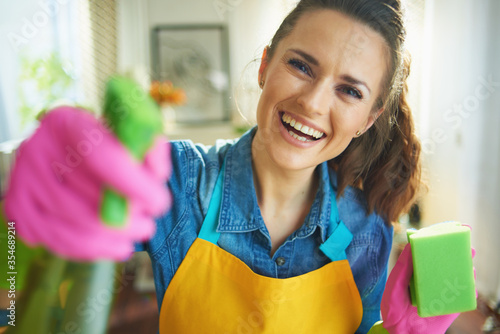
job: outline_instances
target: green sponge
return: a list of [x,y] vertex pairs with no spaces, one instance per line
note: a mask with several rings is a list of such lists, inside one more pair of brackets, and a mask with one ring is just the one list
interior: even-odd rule
[[417,306],[418,315],[422,317],[434,316],[468,311],[476,309],[475,280],[473,270],[470,237],[470,228],[455,222],[447,222],[430,226],[417,231],[410,229],[407,233],[411,248],[414,274],[410,283],[410,292],[413,304]]
[[123,77],[113,77],[108,82],[106,88],[104,107],[104,116],[110,127],[119,139],[127,148],[138,161],[142,161],[145,154],[152,145],[156,135],[162,133],[162,125],[161,114],[158,106],[154,100],[134,81]]
[[[110,127],[121,142],[129,151],[134,158],[138,161],[142,161],[146,153],[153,144],[155,136],[163,132],[162,123],[160,111],[158,106],[150,96],[134,81],[123,77],[113,77],[108,82],[106,88],[104,107],[104,117]],[[125,197],[110,188],[105,188],[100,212],[102,220],[109,226],[120,227],[126,223],[128,207]]]

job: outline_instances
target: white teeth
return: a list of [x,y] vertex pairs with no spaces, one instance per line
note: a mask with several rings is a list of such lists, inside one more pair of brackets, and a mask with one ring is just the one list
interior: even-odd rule
[[287,132],[296,139],[300,140],[301,141],[313,141],[311,140],[301,136],[299,136],[293,132],[291,131]]
[[[295,129],[305,134],[313,137],[317,139],[321,138],[324,134],[323,132],[314,129],[302,124],[294,119],[289,115],[285,114],[283,114],[282,118],[283,122],[284,122],[288,124]],[[296,135],[291,131],[288,132],[297,139],[303,141],[308,140],[304,137],[303,137]]]

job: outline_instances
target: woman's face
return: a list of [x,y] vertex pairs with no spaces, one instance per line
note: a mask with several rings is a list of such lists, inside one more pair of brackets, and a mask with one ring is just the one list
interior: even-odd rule
[[380,110],[373,110],[374,104],[380,93],[382,80],[387,68],[386,44],[382,36],[363,24],[333,10],[319,10],[305,14],[298,20],[294,29],[289,35],[280,41],[271,59],[267,61],[263,58],[259,80],[264,82],[263,91],[258,105],[257,116],[258,129],[253,147],[254,156],[264,154],[282,168],[297,170],[316,166],[339,155],[348,145],[357,132],[363,133],[372,125]]

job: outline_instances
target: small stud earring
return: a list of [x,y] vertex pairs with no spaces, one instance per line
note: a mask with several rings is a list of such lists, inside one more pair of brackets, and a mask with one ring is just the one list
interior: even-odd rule
[[262,87],[263,89],[264,84],[264,80],[261,80],[259,84],[261,89]]
[[356,132],[356,136],[358,137],[362,134],[359,130]]

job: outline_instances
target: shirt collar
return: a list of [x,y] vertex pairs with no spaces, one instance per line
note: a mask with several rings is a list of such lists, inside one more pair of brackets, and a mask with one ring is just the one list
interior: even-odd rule
[[[265,228],[257,202],[256,194],[253,179],[251,146],[256,130],[256,126],[243,135],[228,151],[225,160],[223,192],[217,232],[246,232]],[[332,189],[330,181],[336,189],[336,175],[328,166],[326,161],[318,166],[316,171],[319,175],[320,181],[318,190],[310,211],[303,225],[291,236],[302,238],[311,235],[318,226],[321,230],[322,241],[326,241],[327,228],[330,218],[330,196]]]
[[259,221],[256,217],[260,216],[256,196],[253,180],[251,144],[256,131],[256,126],[243,135],[228,151],[225,158],[225,164],[222,199],[217,232],[245,232],[255,230],[261,227]]

